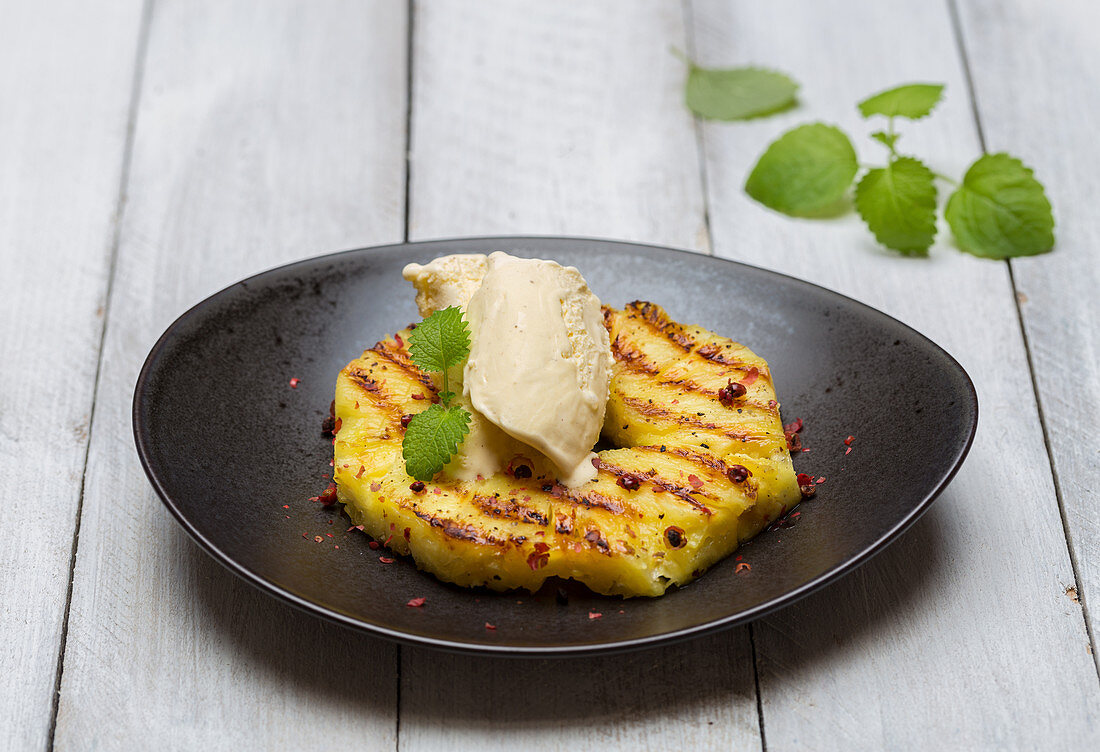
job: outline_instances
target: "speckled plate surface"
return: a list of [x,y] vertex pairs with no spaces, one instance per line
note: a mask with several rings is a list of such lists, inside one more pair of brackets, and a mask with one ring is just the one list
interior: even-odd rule
[[[172,514],[200,546],[230,570],[263,590],[312,613],[383,637],[454,650],[517,655],[564,655],[638,648],[691,637],[754,619],[800,598],[850,571],[896,538],[924,512],[961,465],[974,437],[978,404],[971,380],[956,361],[928,339],[881,312],[809,283],[741,264],[653,246],[585,239],[508,237],[434,241],[358,250],[314,258],[259,274],[217,293],[182,315],[156,343],[135,388],[133,423],[139,456],[153,486]],[[795,469],[827,478],[790,527],[767,531],[739,551],[752,570],[736,573],[732,556],[688,586],[656,599],[610,599],[569,584],[567,604],[550,587],[535,595],[458,589],[417,570],[409,558],[385,565],[341,511],[307,501],[326,487],[332,444],[320,434],[339,369],[378,339],[419,318],[401,267],[445,254],[495,250],[548,258],[579,268],[603,302],[619,307],[636,298],[660,303],[678,321],[701,325],[746,344],[770,363],[786,422],[804,419],[803,443],[813,451],[796,455]],[[427,598],[420,609],[405,606],[412,597]],[[847,455],[844,438],[857,437]]]

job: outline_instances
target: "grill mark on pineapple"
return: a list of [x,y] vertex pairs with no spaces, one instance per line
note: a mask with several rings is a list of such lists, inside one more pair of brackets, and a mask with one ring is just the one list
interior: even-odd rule
[[[691,495],[695,489],[682,486],[659,476],[653,471],[632,471],[609,462],[601,457],[600,466],[598,472],[606,472],[616,478],[629,475],[644,480],[684,501],[701,513],[709,516],[713,513],[706,505]],[[632,447],[636,450],[643,449],[659,451],[649,447]]]
[[371,350],[387,360],[392,365],[403,372],[411,379],[419,382],[433,395],[437,394],[438,390],[430,377],[416,366],[408,357],[404,351],[395,347],[390,347],[387,341],[379,341]]
[[611,344],[612,353],[615,360],[629,370],[637,373],[650,374],[657,374],[660,366],[647,358],[642,350],[624,339],[622,334],[615,337]]
[[628,318],[642,321],[657,333],[667,339],[686,352],[690,351],[695,345],[695,340],[687,334],[682,326],[671,320],[661,307],[654,304],[642,301],[633,301],[626,306],[627,311],[634,311],[628,314]]
[[704,421],[697,416],[675,412],[655,402],[622,394],[621,399],[624,405],[632,409],[643,416],[655,419],[658,427],[674,424],[698,430],[717,432],[729,438],[746,442],[759,438],[749,433],[720,426],[716,423]]
[[[727,358],[723,351],[730,348],[728,346],[724,348],[716,343],[710,342],[697,347],[694,353],[709,361],[740,370],[746,370],[754,365],[742,360],[734,358]],[[760,369],[760,376],[766,375],[764,370]],[[756,367],[761,368],[758,364]]]
[[[718,390],[708,389],[689,379],[683,378],[681,379],[669,379],[657,382],[658,386],[675,388],[680,395],[695,394],[710,398],[720,403]],[[769,407],[766,403],[750,400],[746,398],[738,401],[734,407],[746,407],[760,410],[770,414],[777,412],[777,409]],[[762,371],[759,376],[764,376]],[[730,409],[723,406],[723,409]]]
[[502,548],[507,546],[508,542],[498,538],[471,524],[462,524],[452,519],[429,514],[413,506],[409,509],[419,518],[433,527],[440,529],[442,533],[448,537],[481,545],[488,545]]
[[475,494],[472,498],[472,503],[485,513],[492,516],[505,519],[530,523],[543,527],[548,526],[548,517],[538,510],[522,505],[514,499],[485,495]]
[[560,498],[574,504],[590,509],[595,508],[602,509],[614,515],[624,515],[629,511],[633,514],[633,510],[621,500],[595,491],[589,491],[583,494],[574,494],[566,489],[562,491]]

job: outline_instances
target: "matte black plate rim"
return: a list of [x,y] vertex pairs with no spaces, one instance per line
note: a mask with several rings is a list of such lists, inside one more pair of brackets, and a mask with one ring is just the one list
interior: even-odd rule
[[917,521],[954,478],[973,444],[978,420],[978,403],[976,390],[969,375],[953,356],[923,334],[878,309],[819,285],[768,269],[737,261],[710,256],[706,257],[780,278],[787,283],[809,287],[902,327],[944,355],[964,378],[970,398],[970,426],[965,442],[938,485],[892,528],[861,552],[813,579],[776,598],[735,614],[696,626],[641,638],[573,646],[522,646],[473,644],[412,634],[360,621],[288,592],[237,562],[233,556],[208,540],[180,510],[165,489],[151,462],[148,431],[140,415],[139,405],[152,371],[152,365],[161,351],[173,337],[177,326],[201,312],[213,299],[270,272],[311,265],[325,259],[361,252],[425,248],[435,245],[443,247],[456,242],[482,241],[488,246],[513,244],[544,240],[622,244],[668,251],[698,258],[701,253],[651,244],[605,238],[530,235],[526,236],[469,236],[366,247],[319,255],[270,268],[236,282],[205,298],[178,317],[158,339],[145,360],[136,382],[132,407],[132,425],[139,461],[157,495],[178,523],[198,545],[235,575],[264,592],[301,610],[339,624],[393,641],[461,653],[515,657],[562,657],[623,652],[679,642],[747,623],[796,602],[858,568],[884,549]]

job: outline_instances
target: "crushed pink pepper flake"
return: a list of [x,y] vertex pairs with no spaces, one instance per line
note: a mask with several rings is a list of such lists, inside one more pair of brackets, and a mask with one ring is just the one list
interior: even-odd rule
[[302,533],[302,536],[303,538],[308,540],[308,536],[306,533]]
[[850,435],[845,438],[844,443],[847,446],[851,446],[854,440],[854,436]]
[[283,507],[281,508],[287,509],[291,508],[288,506],[290,505],[283,505]]
[[598,612],[593,612],[589,611],[588,616],[589,620],[599,619],[602,618],[602,613]]
[[703,481],[693,474],[689,474],[688,481],[693,487],[697,489],[702,488],[704,484]]
[[485,625],[485,629],[494,631],[498,628],[496,626],[486,621]]
[[379,561],[384,564],[390,564],[395,563],[395,559],[384,556],[379,556]]
[[759,374],[759,370],[757,367],[753,366],[746,371],[745,376],[741,379],[741,383],[745,386],[751,386],[757,379]]
[[335,550],[336,549],[339,549],[339,545],[334,545]]
[[751,565],[745,562],[740,562],[735,569],[735,573],[738,574],[742,573],[744,571],[751,571]]
[[851,448],[850,446],[845,449],[845,455],[849,455],[852,450],[852,446]]
[[406,605],[410,607],[418,608],[424,605],[426,601],[426,597],[417,597],[409,600]]
[[597,469],[599,469],[601,465],[601,462],[599,457],[593,457],[591,460],[591,464]]
[[403,536],[406,541],[409,541],[410,539],[411,532],[410,528],[406,527],[403,531]]
[[817,478],[816,482],[817,484],[821,484],[825,483],[826,479],[824,476],[821,476]]
[[361,478],[363,474],[365,471],[365,466],[361,465],[355,477],[357,479]]
[[619,610],[618,612],[619,614],[623,614],[626,612],[623,610]]
[[393,538],[393,534],[391,534],[384,540],[382,545],[388,547]]
[[442,493],[440,488],[436,487],[433,490],[433,494],[438,495]]
[[286,519],[290,519],[290,516],[288,515],[284,515]]
[[322,542],[323,541],[323,537],[319,535],[315,536],[314,537],[314,541],[318,543]]
[[421,400],[425,399],[425,396],[421,393],[416,393],[411,395],[411,398],[415,400]]
[[289,384],[290,388],[296,389],[300,382],[299,378],[294,377],[290,379]]
[[326,533],[325,535],[330,538],[334,537],[332,533]]
[[373,482],[370,486],[370,491],[375,492],[379,491],[381,487],[380,483],[376,482]]
[[373,550],[377,550],[381,547],[379,543],[376,541],[372,540],[368,542],[368,546]]
[[394,334],[394,340],[399,347],[404,347],[404,341],[400,334]]

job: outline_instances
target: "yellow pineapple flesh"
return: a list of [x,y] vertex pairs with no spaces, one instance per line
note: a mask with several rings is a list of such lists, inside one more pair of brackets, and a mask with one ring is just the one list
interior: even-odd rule
[[[604,435],[620,448],[600,451],[597,478],[572,490],[555,482],[553,465],[535,452],[527,452],[493,477],[465,483],[440,475],[421,489],[406,473],[402,457],[403,417],[428,408],[439,386],[410,361],[402,332],[377,344],[342,370],[337,381],[335,412],[338,421],[334,465],[339,498],[354,521],[398,553],[411,554],[419,567],[450,583],[496,589],[538,589],[548,577],[573,578],[600,593],[651,597],[692,580],[798,501],[800,494],[788,453],[767,363],[742,346],[702,329],[677,325],[656,305],[634,302],[621,312],[604,307],[615,359]],[[723,402],[719,391],[731,381],[747,386],[744,396]],[[740,482],[737,465],[752,473]]]

